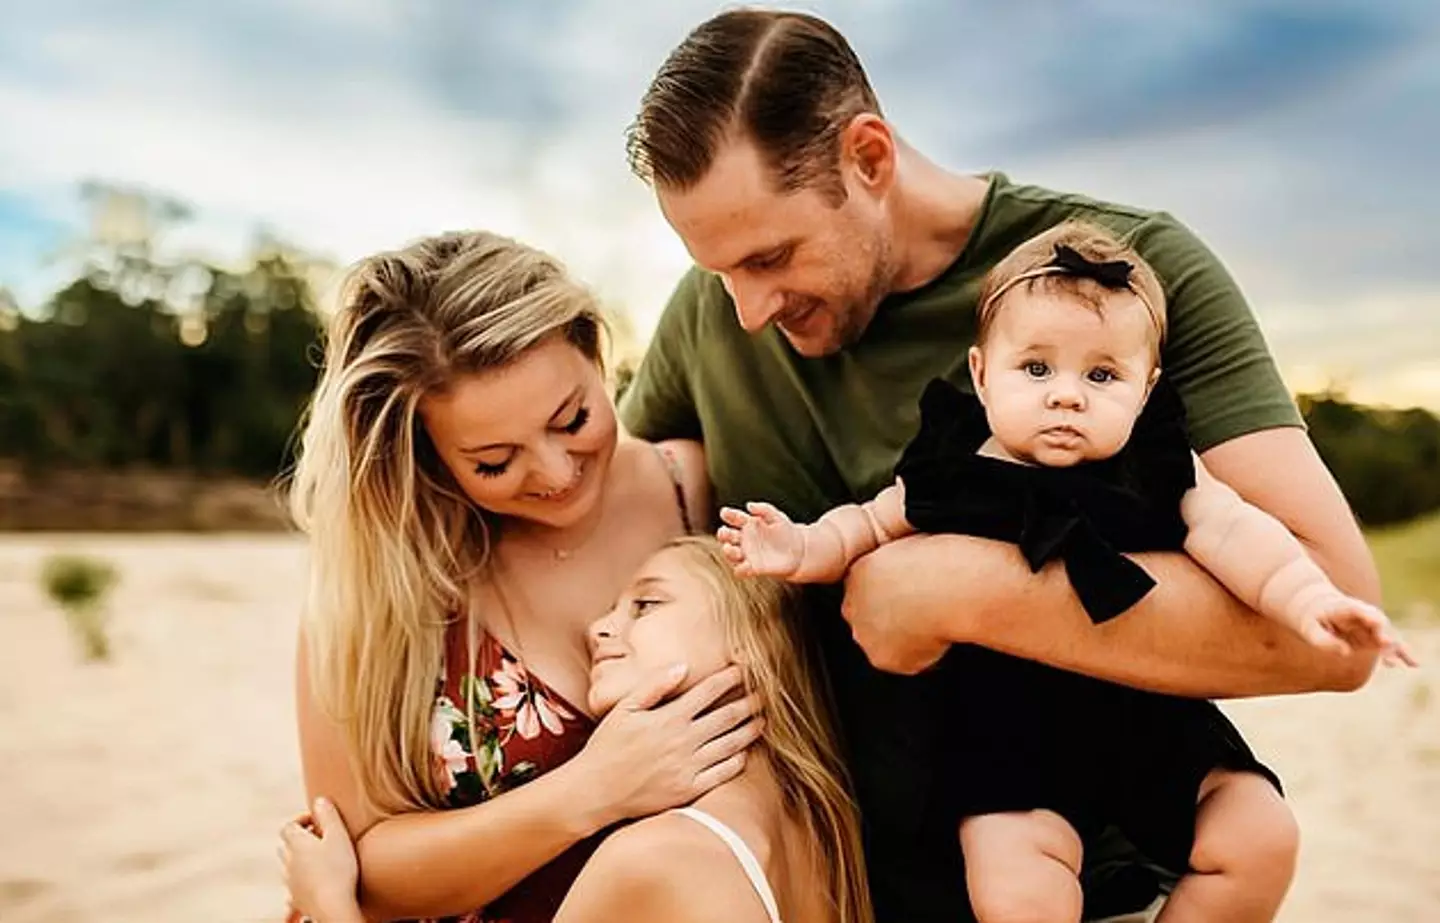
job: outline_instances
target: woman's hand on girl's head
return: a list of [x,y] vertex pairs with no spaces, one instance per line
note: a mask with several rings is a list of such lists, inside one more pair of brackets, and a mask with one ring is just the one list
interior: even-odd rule
[[356,896],[358,880],[358,862],[347,828],[337,809],[325,798],[316,798],[313,814],[303,814],[291,820],[281,830],[281,843],[278,850],[292,908],[318,923],[365,923]]
[[682,685],[687,671],[681,665],[649,679],[615,706],[601,722],[583,750],[567,767],[588,777],[580,789],[598,800],[595,809],[599,827],[633,817],[643,817],[688,803],[718,785],[735,777],[743,769],[745,750],[758,739],[764,727],[757,698],[751,696],[716,705],[742,684],[742,673],[732,665],[704,679],[670,701],[664,701]]

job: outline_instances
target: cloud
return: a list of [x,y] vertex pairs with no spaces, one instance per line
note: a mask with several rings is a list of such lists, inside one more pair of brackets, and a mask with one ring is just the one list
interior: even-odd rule
[[[144,186],[191,201],[200,218],[174,237],[175,247],[239,254],[258,225],[342,261],[439,229],[480,226],[514,234],[554,250],[648,330],[687,258],[623,159],[623,131],[653,70],[686,31],[722,6],[709,0],[594,0],[502,5],[450,0],[259,0],[205,4],[162,0],[136,6],[88,0],[53,0],[10,13],[0,48],[0,280],[37,299],[48,276],[37,266],[81,222],[74,189],[86,177]],[[1297,361],[1337,361],[1325,343],[1386,342],[1412,358],[1434,339],[1397,334],[1424,328],[1440,281],[1434,214],[1440,213],[1440,186],[1431,177],[1440,121],[1422,117],[1440,96],[1440,11],[1431,0],[1158,3],[1125,0],[1017,4],[1000,0],[807,3],[850,35],[899,130],[937,160],[960,169],[1002,168],[1014,178],[1172,211],[1199,231],[1237,272],[1282,353]]]

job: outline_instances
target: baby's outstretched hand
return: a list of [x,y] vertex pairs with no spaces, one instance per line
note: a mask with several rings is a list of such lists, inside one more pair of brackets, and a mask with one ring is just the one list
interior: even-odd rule
[[777,508],[767,503],[749,502],[744,511],[729,507],[721,508],[720,515],[723,524],[716,532],[726,558],[734,565],[737,574],[743,577],[762,576],[788,578],[797,572],[802,562],[805,544],[802,529]]
[[1301,636],[1313,646],[1348,654],[1357,649],[1379,650],[1382,661],[1389,666],[1407,665],[1416,666],[1417,662],[1409,648],[1399,636],[1387,615],[1379,608],[1336,591],[1312,596],[1302,607],[1296,625]]
[[337,809],[326,799],[316,799],[314,813],[297,816],[282,828],[279,853],[292,908],[319,923],[350,923],[364,920],[355,894],[358,881],[358,861],[347,829]]

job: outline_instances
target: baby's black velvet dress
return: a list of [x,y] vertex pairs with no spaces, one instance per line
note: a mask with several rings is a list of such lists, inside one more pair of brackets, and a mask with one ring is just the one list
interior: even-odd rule
[[[1045,808],[1061,814],[1084,835],[1113,824],[1149,859],[1175,872],[1185,871],[1193,844],[1198,788],[1211,769],[1222,768],[1258,773],[1280,789],[1276,774],[1259,762],[1234,725],[1211,702],[1139,691],[971,645],[955,645],[940,664],[955,720],[947,732],[947,770],[953,779],[945,804],[957,817]],[[1182,550],[1187,531],[1180,513],[1180,500],[1196,481],[1180,398],[1163,379],[1156,386],[1125,447],[1111,458],[1066,468],[1030,466],[976,454],[991,433],[979,400],[943,381],[932,381],[921,398],[921,426],[896,467],[905,487],[907,520],[920,532],[973,535],[1017,544],[1033,570],[1060,560],[1082,605],[1097,624],[1123,614],[1155,585],[1151,577],[1121,552]]]

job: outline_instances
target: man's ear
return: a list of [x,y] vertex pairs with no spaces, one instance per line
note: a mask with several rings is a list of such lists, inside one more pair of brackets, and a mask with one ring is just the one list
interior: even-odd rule
[[884,119],[873,113],[861,113],[853,118],[843,131],[841,137],[842,161],[848,161],[854,164],[861,183],[870,189],[872,193],[882,195],[888,191],[894,180],[897,150],[895,138],[892,129]]
[[972,383],[976,395],[984,404],[985,398],[985,370],[983,353],[978,346],[971,346],[968,352],[968,365]]

